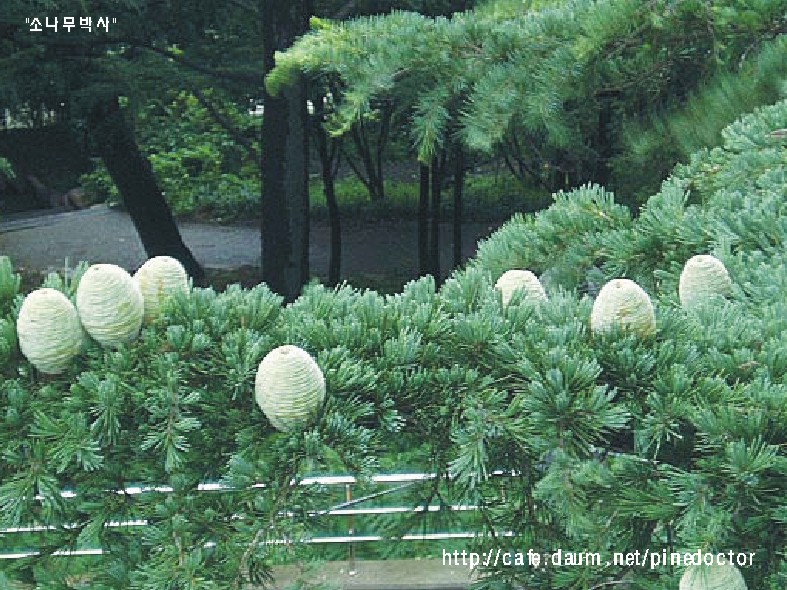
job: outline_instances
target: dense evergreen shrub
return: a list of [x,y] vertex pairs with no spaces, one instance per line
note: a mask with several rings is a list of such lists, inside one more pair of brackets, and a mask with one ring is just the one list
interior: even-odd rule
[[[785,435],[785,339],[784,267],[787,236],[784,213],[786,145],[778,131],[787,125],[787,102],[783,101],[744,117],[723,131],[724,145],[696,153],[688,165],[679,166],[657,195],[650,199],[636,220],[619,219],[602,235],[569,231],[584,224],[573,219],[588,195],[581,190],[554,204],[549,214],[514,219],[482,245],[476,264],[495,274],[507,264],[555,268],[563,277],[570,272],[576,280],[567,287],[582,287],[579,277],[599,266],[605,278],[627,276],[645,285],[657,303],[658,333],[653,341],[635,341],[624,335],[598,341],[589,356],[601,367],[595,378],[615,392],[616,407],[626,412],[626,427],[605,439],[603,456],[565,452],[559,444],[546,473],[523,497],[521,511],[495,512],[494,529],[527,532],[511,544],[498,540],[506,548],[540,544],[547,548],[594,546],[602,554],[623,546],[649,546],[651,550],[744,547],[756,552],[758,563],[743,572],[751,588],[778,588],[784,585]],[[690,312],[678,309],[677,284],[684,263],[691,255],[715,252],[729,267],[734,283],[731,301],[715,300]],[[566,568],[535,572],[499,568],[491,579],[517,581],[536,587],[584,587],[609,577],[636,579],[638,587],[664,588],[665,573]],[[556,513],[561,516],[555,540],[544,542],[544,533]],[[527,385],[525,398],[530,402],[544,387],[536,381]],[[572,220],[550,235],[551,219]],[[531,510],[541,500],[548,516]],[[583,223],[596,221],[589,211]],[[586,257],[575,254],[584,245]]]
[[[195,289],[172,299],[135,341],[110,350],[92,343],[61,376],[41,377],[15,353],[13,331],[0,330],[6,358],[0,390],[0,523],[3,528],[37,525],[51,528],[0,536],[0,550],[35,548],[43,555],[7,562],[6,577],[61,588],[75,572],[87,576],[92,588],[235,588],[260,579],[272,562],[314,556],[304,544],[276,545],[267,541],[306,538],[324,524],[318,514],[334,501],[320,485],[290,486],[310,473],[347,471],[363,478],[378,469],[415,469],[436,474],[435,479],[407,489],[411,505],[469,503],[479,508],[462,524],[478,530],[477,549],[600,552],[602,563],[579,567],[485,567],[485,587],[586,588],[622,581],[644,589],[677,588],[683,568],[615,565],[613,551],[755,552],[753,566],[740,569],[750,589],[778,590],[787,582],[787,455],[787,225],[784,221],[785,143],[774,131],[787,127],[787,101],[748,115],[725,131],[723,146],[698,154],[669,179],[635,219],[598,186],[557,194],[552,208],[533,216],[517,216],[482,245],[477,258],[438,289],[431,277],[420,278],[395,295],[312,284],[289,306],[266,288]],[[287,343],[302,348],[314,358],[325,376],[327,397],[314,424],[289,433],[277,432],[253,402],[254,374],[266,353]],[[634,279],[652,298],[656,317],[655,334],[589,331],[595,288],[613,277]],[[676,294],[681,270],[689,257],[710,252],[724,262],[734,283],[730,297],[683,310]],[[494,282],[510,268],[528,268],[547,276],[548,300],[535,304],[516,294],[505,308]],[[447,508],[430,517],[416,514],[369,525],[375,533],[394,536],[432,524],[445,530],[459,518]],[[21,299],[12,270],[0,263],[0,311],[8,327]],[[89,563],[50,555],[55,550],[101,546],[107,552]],[[50,278],[47,283],[73,297],[75,282]],[[220,481],[232,489],[198,493],[197,484]],[[106,492],[144,484],[169,487],[122,494]],[[145,518],[148,527],[104,526],[114,521]]]

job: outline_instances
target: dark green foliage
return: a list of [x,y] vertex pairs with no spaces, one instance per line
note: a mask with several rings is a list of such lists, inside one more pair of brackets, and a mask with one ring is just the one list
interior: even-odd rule
[[[787,101],[751,113],[724,131],[724,145],[699,153],[668,180],[636,219],[597,186],[557,195],[547,212],[514,218],[482,246],[478,258],[439,287],[427,276],[388,296],[343,285],[332,289],[313,283],[288,306],[263,285],[247,292],[235,286],[222,293],[198,289],[178,299],[133,343],[111,352],[91,345],[64,376],[42,379],[23,360],[0,386],[2,464],[0,468],[1,526],[74,523],[78,526],[2,537],[3,550],[30,544],[45,553],[64,548],[100,546],[111,552],[90,563],[91,586],[102,588],[232,588],[263,579],[271,564],[317,555],[309,546],[266,544],[285,537],[300,539],[333,526],[317,513],[342,502],[320,486],[290,486],[311,473],[353,472],[361,478],[360,490],[374,489],[365,477],[379,469],[435,472],[435,479],[405,488],[399,498],[410,506],[473,504],[478,510],[462,517],[448,510],[368,521],[368,531],[394,537],[414,530],[466,528],[480,533],[466,548],[515,550],[600,552],[601,564],[571,567],[486,567],[487,587],[584,588],[625,581],[647,589],[676,588],[682,569],[615,566],[611,554],[621,551],[754,551],[754,567],[742,569],[750,588],[773,590],[785,587],[787,463],[787,301],[787,226],[783,221],[785,145],[772,131],[787,127]],[[316,423],[300,433],[275,432],[252,400],[256,364],[270,350],[283,343],[297,344],[314,356],[326,375],[328,398]],[[658,319],[656,334],[645,338],[618,332],[596,337],[589,329],[594,284],[624,274],[642,283],[653,299]],[[689,256],[712,251],[725,262],[735,283],[732,297],[688,311],[679,307],[675,291],[682,265]],[[549,275],[548,301],[533,304],[516,295],[506,309],[492,285],[503,270],[524,266]],[[31,581],[64,581],[80,562],[45,555],[9,563],[8,576]],[[143,484],[171,487],[127,496],[106,491]],[[107,520],[147,518],[148,527],[104,527]],[[222,492],[197,491],[197,484],[219,480],[233,488]],[[695,204],[686,195],[691,189],[701,192]],[[76,497],[60,497],[62,488],[76,491]]]
[[10,312],[15,299],[19,292],[21,281],[21,276],[15,272],[11,260],[6,256],[0,256],[0,312],[4,315]]
[[634,118],[623,131],[625,148],[614,160],[614,188],[624,193],[635,193],[647,198],[678,162],[687,160],[697,150],[714,146],[721,142],[721,131],[737,118],[759,106],[775,102],[785,91],[787,80],[787,40],[783,35],[763,45],[761,53],[749,57],[733,70],[722,72],[710,80],[684,103],[667,111],[652,115],[645,122]]
[[5,181],[14,179],[16,176],[13,165],[7,158],[0,156],[0,180]]
[[[192,214],[223,219],[246,219],[258,215],[259,203],[259,174],[255,151],[251,154],[222,128],[193,94],[181,91],[161,100],[151,101],[137,116],[135,124],[140,145],[151,164],[173,213],[177,215]],[[81,177],[81,182],[96,201],[118,202],[122,199],[103,165],[96,170]],[[253,150],[260,120],[234,109],[223,114],[232,124],[234,129],[246,139]],[[214,92],[200,93],[206,101],[215,100]]]

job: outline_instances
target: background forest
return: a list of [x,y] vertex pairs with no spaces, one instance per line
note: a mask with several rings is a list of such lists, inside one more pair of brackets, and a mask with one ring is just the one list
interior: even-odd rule
[[[48,185],[66,191],[77,176],[88,199],[120,202],[134,218],[149,256],[174,255],[199,282],[202,268],[179,239],[174,215],[225,221],[253,217],[261,223],[263,282],[253,289],[193,287],[172,297],[157,316],[120,343],[82,336],[66,368],[49,376],[22,354],[20,318],[26,295],[10,260],[0,257],[0,558],[0,588],[238,588],[265,583],[273,565],[345,558],[347,549],[309,542],[349,528],[384,540],[356,546],[358,558],[439,556],[443,549],[629,551],[738,551],[755,553],[754,562],[715,587],[716,567],[688,582],[684,568],[609,564],[571,568],[483,567],[479,588],[783,589],[787,583],[787,260],[787,51],[785,6],[775,0],[616,0],[445,2],[151,2],[113,2],[11,2],[0,20],[0,106],[5,113],[0,150],[0,189],[20,200],[37,194],[25,181],[47,157],[28,158],[18,139],[43,131],[79,149]],[[322,215],[331,221],[333,261],[341,245],[341,219],[374,216],[417,217],[420,277],[387,294],[340,282],[336,265],[326,286],[312,281],[302,256],[309,218]],[[326,395],[310,421],[283,431],[255,401],[255,374],[262,358],[281,345],[297,345],[311,356],[324,376]],[[467,217],[509,219],[443,282],[435,251],[439,220],[451,220],[456,234]],[[106,14],[116,19],[108,30],[30,33],[25,17]],[[687,295],[689,260],[711,254],[723,265],[725,281],[703,280],[698,296]],[[641,293],[599,323],[605,290],[622,278],[637,284]],[[43,283],[77,305],[86,263],[65,276],[53,273]],[[505,291],[499,279],[513,269],[533,271],[543,291]],[[321,474],[353,475],[358,503],[310,478]],[[381,506],[391,497],[410,510],[392,516],[360,511],[335,518],[327,510]],[[391,492],[373,476],[391,471],[431,474]],[[469,531],[475,539],[435,540],[427,535]],[[163,213],[146,226],[141,210]]]

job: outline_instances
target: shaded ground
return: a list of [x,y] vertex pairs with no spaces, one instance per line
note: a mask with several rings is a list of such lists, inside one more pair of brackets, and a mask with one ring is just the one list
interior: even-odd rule
[[340,562],[331,562],[320,564],[318,572],[304,572],[295,566],[282,566],[275,568],[273,587],[278,590],[296,587],[308,588],[320,584],[328,584],[340,590],[466,590],[476,578],[467,565],[446,564],[440,559],[427,559],[423,560],[400,560]]
[[[125,212],[101,205],[80,211],[5,217],[0,220],[0,253],[10,256],[15,266],[28,272],[62,270],[67,260],[70,267],[81,261],[112,263],[133,271],[145,261],[146,255],[129,217]],[[342,278],[359,287],[366,286],[390,290],[417,276],[417,226],[415,221],[405,220],[343,220]],[[205,223],[183,222],[179,224],[184,241],[220,288],[228,281],[256,283],[261,257],[261,244],[258,226],[253,224],[225,226]],[[310,265],[314,275],[325,280],[328,266],[329,229],[325,221],[314,221],[311,229]],[[463,255],[465,260],[474,254],[478,240],[489,235],[500,224],[468,223],[463,226]],[[451,226],[441,223],[441,268],[446,276],[452,261]]]

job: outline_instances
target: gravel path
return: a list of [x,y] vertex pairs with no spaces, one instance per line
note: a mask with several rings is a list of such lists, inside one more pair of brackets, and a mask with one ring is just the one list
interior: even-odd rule
[[[15,266],[42,271],[62,269],[67,258],[70,267],[81,260],[116,264],[132,271],[145,261],[146,255],[130,219],[125,212],[101,205],[79,211],[0,219],[0,253],[10,256]],[[363,275],[413,277],[417,276],[417,225],[415,221],[379,221],[363,222],[354,220],[343,224],[342,277]],[[182,221],[179,225],[184,240],[199,262],[209,269],[229,270],[245,266],[259,266],[261,255],[259,227],[252,225],[237,225],[227,226]],[[314,221],[311,230],[310,264],[313,274],[325,279],[328,263],[329,229],[325,221]],[[463,254],[466,259],[474,254],[477,241],[495,229],[497,224],[469,223],[464,225]],[[448,269],[451,262],[451,225],[441,224],[441,268]]]

